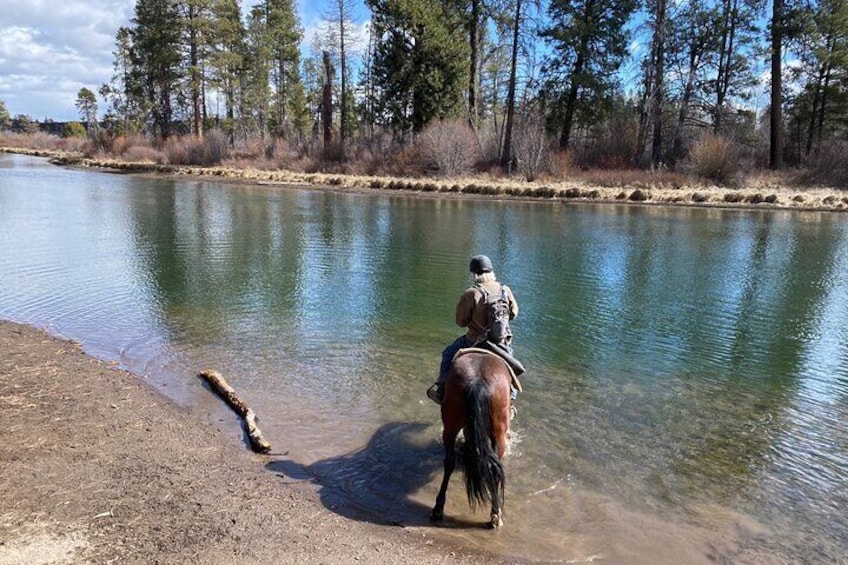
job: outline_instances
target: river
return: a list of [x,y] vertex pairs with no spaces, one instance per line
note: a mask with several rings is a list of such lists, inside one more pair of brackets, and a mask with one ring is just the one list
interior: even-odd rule
[[496,535],[472,526],[487,521],[487,512],[469,510],[459,477],[453,482],[446,512],[452,519],[438,532],[454,542],[513,560],[628,563],[836,563],[848,556],[848,430],[848,221],[834,213],[577,204],[354,193],[99,173],[56,167],[39,158],[0,154],[0,317],[32,324],[82,343],[86,352],[119,364],[240,442],[240,425],[196,376],[203,367],[219,370],[259,414],[263,432],[277,449],[264,463],[284,481],[315,481],[327,506],[358,520],[425,528],[441,474],[439,410],[423,394],[436,375],[441,349],[461,332],[452,324],[456,299],[469,284],[467,258],[481,252],[492,257],[498,277],[514,290],[522,311],[514,323],[516,355],[528,366],[507,464],[505,528]]

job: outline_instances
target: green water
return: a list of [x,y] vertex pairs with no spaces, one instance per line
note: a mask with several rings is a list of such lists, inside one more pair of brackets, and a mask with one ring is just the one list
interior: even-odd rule
[[447,539],[511,559],[570,562],[651,563],[843,563],[848,550],[848,526],[843,516],[848,494],[848,219],[841,214],[580,205],[429,198],[392,194],[371,195],[141,178],[67,170],[30,157],[0,155],[0,317],[34,324],[82,342],[89,353],[116,360],[239,442],[239,425],[195,377],[204,366],[220,370],[261,416],[263,431],[279,450],[263,463],[286,480],[316,480],[326,505],[355,519],[427,529],[426,513],[435,496],[441,465],[438,411],[422,394],[437,373],[440,350],[461,331],[452,324],[456,299],[469,282],[465,267],[471,254],[486,253],[494,260],[498,277],[512,286],[522,310],[514,324],[516,353],[528,367],[507,473],[506,529],[497,535],[464,526],[487,517],[467,508],[459,479],[450,491],[447,513],[457,520],[438,532]]

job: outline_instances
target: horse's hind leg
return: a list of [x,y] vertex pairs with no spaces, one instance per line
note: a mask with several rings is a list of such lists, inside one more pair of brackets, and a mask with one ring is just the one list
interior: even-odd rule
[[503,524],[502,514],[502,510],[500,507],[500,501],[494,500],[499,497],[493,497],[492,514],[491,512],[490,527],[493,529],[499,529]]
[[443,479],[436,499],[436,503],[430,515],[431,521],[441,521],[444,517],[444,507],[446,500],[446,493],[451,476],[455,468],[455,452],[456,438],[459,430],[448,430],[446,427],[443,433],[443,440],[445,452]]
[[[503,501],[501,495],[503,491],[503,475],[501,475],[496,486],[491,493],[491,500],[492,504],[490,525],[494,530],[499,528],[503,525],[502,508]],[[494,427],[494,437],[492,441],[494,450],[498,457],[498,462],[503,462],[506,451],[507,433],[509,419],[504,420],[502,417],[500,422],[496,420]]]
[[[500,477],[490,494],[492,506],[491,505],[490,527],[493,529],[498,529],[503,525],[502,510],[503,501],[501,495],[503,491],[502,477]],[[494,448],[502,453],[499,459],[501,462],[503,459],[502,451],[497,444]]]

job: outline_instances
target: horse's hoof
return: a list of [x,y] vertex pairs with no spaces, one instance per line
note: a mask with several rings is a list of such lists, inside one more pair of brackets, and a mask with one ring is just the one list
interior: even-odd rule
[[489,528],[492,529],[498,529],[503,525],[503,521],[499,513],[495,515],[492,515],[490,525],[489,523]]
[[444,518],[444,514],[443,510],[441,510],[433,509],[431,513],[430,514],[430,520],[434,522],[438,522],[443,520]]

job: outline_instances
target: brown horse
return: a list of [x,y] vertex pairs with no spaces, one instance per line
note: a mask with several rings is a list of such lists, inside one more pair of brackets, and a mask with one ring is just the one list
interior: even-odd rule
[[502,524],[502,506],[504,499],[504,470],[502,462],[505,452],[510,419],[510,390],[511,374],[505,362],[493,353],[478,349],[466,349],[459,352],[452,362],[446,379],[444,399],[441,406],[445,455],[443,480],[430,519],[436,521],[444,519],[444,508],[448,484],[455,467],[456,442],[459,431],[464,430],[465,445],[462,451],[467,497],[472,508],[491,500],[491,528],[499,528]]

